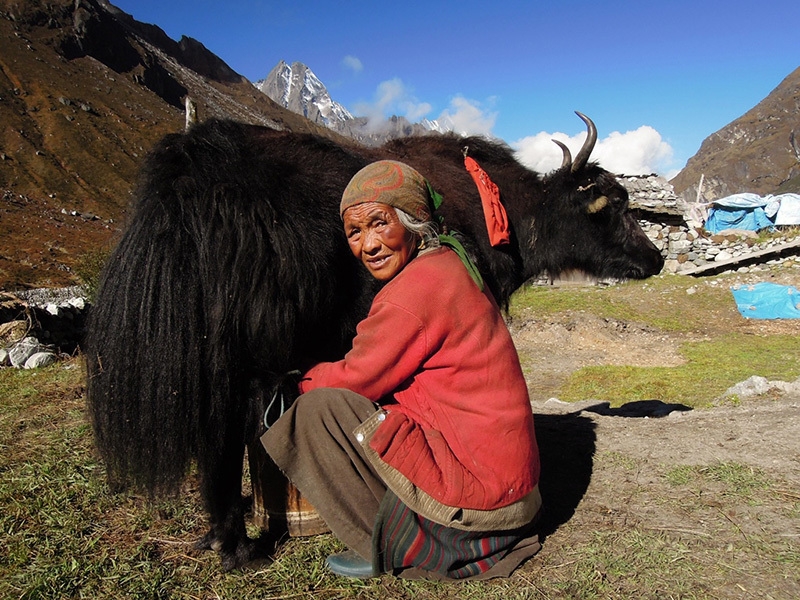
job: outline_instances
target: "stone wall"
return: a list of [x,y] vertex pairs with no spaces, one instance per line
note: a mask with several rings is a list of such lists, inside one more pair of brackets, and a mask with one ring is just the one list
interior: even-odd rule
[[83,290],[79,288],[62,288],[58,289],[32,290],[15,294],[0,293],[0,367],[34,368],[47,365],[60,358],[68,357],[78,352],[84,332],[89,307]]
[[[775,249],[798,238],[800,231],[790,228],[759,242],[759,235],[753,231],[733,230],[714,235],[704,230],[705,206],[688,203],[676,195],[671,185],[662,177],[655,175],[641,176],[618,176],[620,182],[629,192],[631,208],[639,214],[643,229],[665,258],[665,273],[680,273],[713,263],[738,258],[744,259],[760,251]],[[770,265],[790,261],[799,264],[794,256],[771,256],[756,264],[733,265],[729,269],[745,272],[766,268]]]
[[[729,269],[741,272],[755,271],[776,264],[800,260],[800,256],[778,256],[777,251],[782,245],[797,239],[798,231],[779,232],[772,238],[759,242],[757,233],[737,230],[724,234],[712,235],[705,231],[694,227],[667,225],[642,221],[643,229],[665,258],[665,273],[679,273],[714,263],[720,263],[735,258],[743,259],[742,265],[731,265]],[[746,259],[757,252],[771,249],[776,250],[776,255],[748,264]]]
[[672,185],[664,178],[655,174],[634,176],[617,175],[618,180],[628,191],[631,207],[654,211],[663,211],[671,213],[676,211],[680,214],[684,213],[685,203],[674,192]]

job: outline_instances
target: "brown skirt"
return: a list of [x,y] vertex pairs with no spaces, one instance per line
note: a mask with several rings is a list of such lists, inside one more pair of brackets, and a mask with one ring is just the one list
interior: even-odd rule
[[[371,401],[349,390],[328,388],[321,388],[300,396],[286,412],[260,439],[266,451],[286,476],[314,506],[334,534],[350,548],[367,560],[373,559],[373,535],[387,487],[370,463],[353,432],[364,421],[374,414],[377,408]],[[506,577],[521,563],[535,554],[541,547],[536,534],[518,534],[518,540],[485,572],[467,578]],[[444,574],[409,566],[393,572],[405,578],[452,579]]]

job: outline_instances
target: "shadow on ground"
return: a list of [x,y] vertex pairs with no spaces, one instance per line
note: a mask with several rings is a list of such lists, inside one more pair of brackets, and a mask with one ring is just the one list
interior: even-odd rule
[[553,533],[571,518],[584,495],[591,480],[596,439],[595,424],[592,419],[579,413],[571,413],[563,415],[541,414],[535,415],[536,434],[539,446],[542,469],[540,480],[540,489],[543,500],[543,511],[539,526],[539,534],[543,538]]

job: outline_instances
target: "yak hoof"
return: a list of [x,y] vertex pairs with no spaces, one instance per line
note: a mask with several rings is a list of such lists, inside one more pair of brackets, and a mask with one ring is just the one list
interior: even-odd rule
[[251,539],[239,542],[234,551],[230,551],[218,550],[220,557],[223,571],[228,572],[237,569],[243,568],[257,558],[255,544]]
[[228,545],[219,539],[212,529],[208,533],[195,543],[195,549],[200,550],[214,550],[220,557],[223,571],[228,572],[236,569],[255,570],[267,567],[272,561],[272,557],[276,549],[278,540],[268,534],[264,535],[254,540],[247,537],[233,541]]
[[217,539],[213,529],[212,529],[194,544],[194,549],[203,551],[207,550],[215,550],[214,545],[218,545],[221,543],[217,541]]

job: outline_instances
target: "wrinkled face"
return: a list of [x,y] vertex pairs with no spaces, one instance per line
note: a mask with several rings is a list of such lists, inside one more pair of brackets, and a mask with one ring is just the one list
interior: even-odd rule
[[381,281],[388,281],[400,272],[413,256],[416,246],[416,238],[401,224],[393,207],[378,202],[367,202],[350,207],[343,214],[345,232],[351,251],[366,267],[373,277]]

